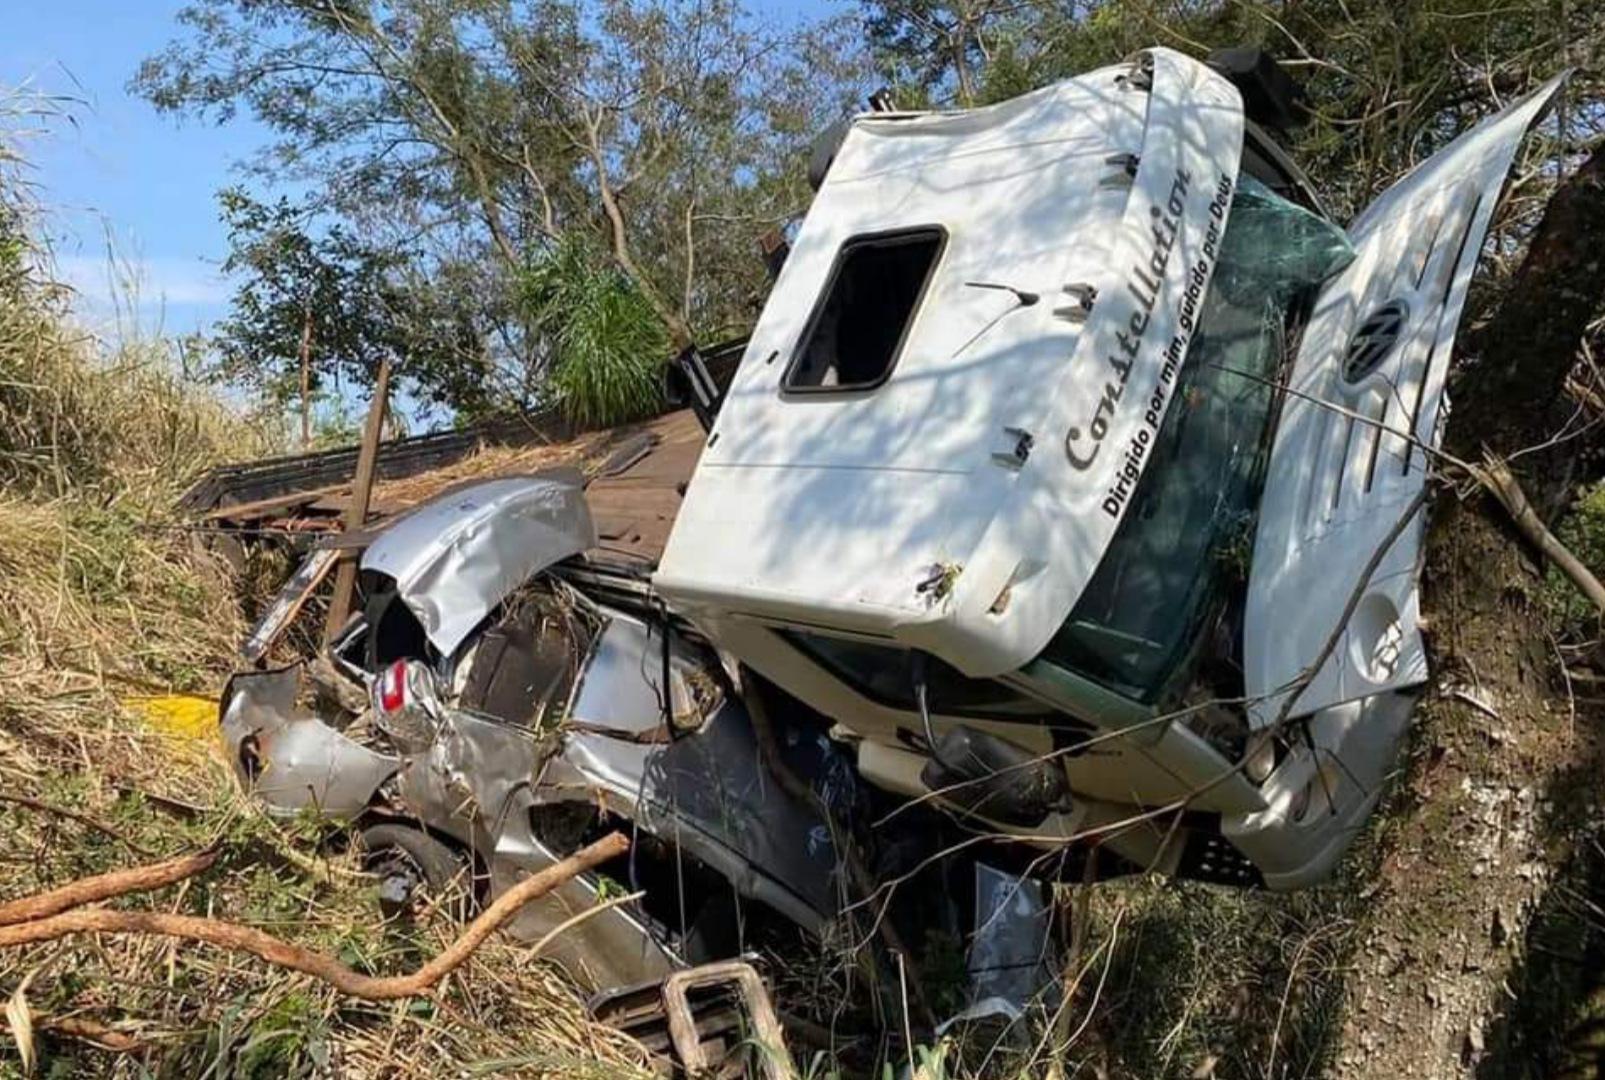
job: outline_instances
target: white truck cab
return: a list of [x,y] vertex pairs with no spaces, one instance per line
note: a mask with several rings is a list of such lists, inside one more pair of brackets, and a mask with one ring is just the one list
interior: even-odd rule
[[[1416,599],[1424,521],[1416,508],[1445,409],[1443,383],[1464,299],[1506,172],[1560,80],[1466,134],[1401,181],[1345,230],[1330,222],[1287,159],[1245,117],[1240,91],[1216,70],[1170,50],[1152,49],[1130,64],[1099,70],[997,105],[958,113],[870,113],[852,121],[793,244],[710,434],[653,584],[726,652],[834,721],[871,783],[911,798],[938,791],[958,812],[1054,852],[1070,840],[1094,840],[1119,863],[1218,881],[1293,889],[1325,877],[1374,806],[1427,673]],[[1254,732],[1282,719],[1285,731],[1246,761]],[[1146,810],[1182,802],[1186,811],[1129,822]]]

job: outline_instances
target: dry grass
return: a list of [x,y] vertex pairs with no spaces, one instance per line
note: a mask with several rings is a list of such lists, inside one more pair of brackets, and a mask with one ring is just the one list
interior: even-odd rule
[[[455,936],[458,927],[442,915],[408,926],[380,924],[371,884],[348,855],[320,852],[317,825],[271,823],[238,792],[211,743],[171,737],[146,728],[122,703],[129,694],[153,690],[215,694],[228,670],[242,624],[230,575],[168,517],[167,508],[198,469],[266,449],[265,438],[214,398],[179,379],[161,341],[111,350],[71,326],[62,293],[24,262],[0,277],[0,796],[24,797],[37,805],[0,801],[0,897],[12,898],[88,874],[218,843],[223,857],[205,876],[125,904],[236,920],[332,953],[373,974],[409,971]],[[640,1048],[588,1019],[561,973],[509,941],[492,941],[429,997],[380,1005],[347,1000],[314,980],[207,947],[109,935],[0,952],[0,997],[27,1004],[38,1075],[269,1077],[307,1075],[434,1077],[489,1073],[540,1076],[621,1076],[640,1071]],[[100,1023],[133,1040],[136,1050],[114,1053],[50,1028],[71,1019]],[[28,1071],[15,1039],[0,1037],[0,1077]]]
[[409,507],[420,503],[455,485],[503,476],[535,473],[563,466],[571,466],[582,469],[595,458],[607,441],[606,433],[591,433],[560,444],[518,447],[486,446],[462,460],[416,476],[379,482],[374,487],[373,500],[376,505],[391,507]]

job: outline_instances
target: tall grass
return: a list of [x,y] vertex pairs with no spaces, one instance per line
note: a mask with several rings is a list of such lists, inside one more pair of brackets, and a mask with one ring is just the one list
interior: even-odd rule
[[[109,705],[126,679],[188,689],[205,685],[227,657],[239,628],[226,574],[170,520],[170,507],[181,488],[210,464],[266,450],[267,438],[211,395],[184,384],[163,341],[107,342],[77,327],[70,318],[71,292],[51,279],[49,253],[33,242],[36,213],[17,150],[0,137],[0,612],[0,739],[62,706]],[[25,98],[0,94],[0,123],[26,113]]]
[[[270,450],[269,437],[178,372],[170,343],[157,338],[110,344],[76,326],[69,291],[50,280],[48,255],[30,241],[32,210],[19,176],[20,158],[4,136],[7,97],[0,92],[0,867],[0,900],[48,888],[82,876],[216,843],[224,855],[204,878],[123,902],[252,924],[376,973],[410,969],[458,931],[443,915],[403,927],[379,923],[372,882],[312,823],[287,827],[269,821],[238,791],[213,742],[164,735],[145,726],[127,703],[131,694],[176,690],[215,695],[229,671],[242,626],[232,575],[170,511],[177,494],[207,465]],[[0,950],[0,995],[27,1023],[9,1037],[0,1025],[0,1078],[30,1071],[20,1047],[30,1045],[33,1071],[51,1076],[210,1077],[350,1076],[433,1077],[464,1074],[484,1058],[530,1060],[519,1075],[632,1075],[641,1052],[621,1036],[590,1024],[561,973],[508,942],[492,942],[430,999],[379,1006],[350,1001],[308,978],[213,949],[155,939],[103,937]],[[116,1053],[58,1029],[64,1019],[100,1024],[133,1045]]]

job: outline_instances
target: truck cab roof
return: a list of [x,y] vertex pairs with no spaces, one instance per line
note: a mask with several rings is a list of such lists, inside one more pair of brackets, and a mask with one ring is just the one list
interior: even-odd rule
[[1164,414],[1209,281],[1242,155],[1244,124],[1240,95],[1222,76],[1180,54],[1156,48],[1131,64],[1101,69],[995,106],[952,114],[868,114],[853,122],[794,243],[721,410],[654,582],[681,607],[832,628],[924,649],[979,677],[1013,670],[1037,655],[1063,622],[1111,542]]

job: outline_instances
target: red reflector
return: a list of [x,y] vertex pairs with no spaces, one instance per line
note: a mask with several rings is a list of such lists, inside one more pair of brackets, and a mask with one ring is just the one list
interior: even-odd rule
[[400,710],[406,703],[406,661],[398,660],[385,670],[380,679],[379,690],[379,706],[382,711],[388,713]]

